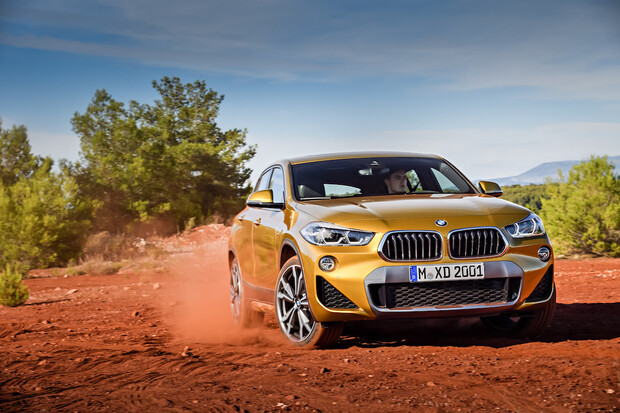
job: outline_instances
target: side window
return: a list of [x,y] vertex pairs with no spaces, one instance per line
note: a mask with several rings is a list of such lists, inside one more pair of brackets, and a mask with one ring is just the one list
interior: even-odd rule
[[268,189],[270,180],[270,177],[273,169],[269,169],[263,173],[259,179],[254,190],[254,192],[260,191],[263,190]]
[[414,192],[418,191],[422,191],[423,189],[420,183],[420,180],[415,170],[413,169],[412,169],[406,172],[406,173],[409,183]]
[[273,168],[273,173],[270,180],[269,189],[271,189],[273,193],[273,201],[276,203],[284,203],[284,178],[282,170],[278,167]]

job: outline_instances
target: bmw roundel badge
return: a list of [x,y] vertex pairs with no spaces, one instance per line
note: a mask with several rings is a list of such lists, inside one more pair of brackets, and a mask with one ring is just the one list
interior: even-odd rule
[[440,219],[439,219],[435,221],[435,224],[438,226],[443,227],[447,225],[447,221]]

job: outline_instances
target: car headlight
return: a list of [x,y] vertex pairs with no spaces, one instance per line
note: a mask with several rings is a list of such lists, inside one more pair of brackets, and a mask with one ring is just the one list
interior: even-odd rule
[[505,228],[510,235],[514,238],[522,238],[538,236],[545,234],[545,229],[542,220],[535,213],[531,213],[528,217],[516,223],[506,226]]
[[300,232],[304,239],[310,243],[316,245],[342,246],[346,245],[357,246],[367,245],[371,241],[374,236],[373,232],[362,231],[348,228],[325,222],[314,222],[305,226]]

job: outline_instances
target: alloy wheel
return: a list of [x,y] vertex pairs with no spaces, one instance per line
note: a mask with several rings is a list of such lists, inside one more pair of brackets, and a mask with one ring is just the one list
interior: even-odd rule
[[309,337],[315,328],[316,323],[311,313],[302,269],[300,265],[292,265],[285,270],[280,278],[278,284],[276,294],[276,309],[279,323],[282,330],[290,340],[297,342],[303,341]]
[[242,304],[241,299],[241,279],[239,266],[237,261],[235,260],[231,266],[230,289],[230,306],[231,312],[233,319],[236,323],[240,323],[241,309]]

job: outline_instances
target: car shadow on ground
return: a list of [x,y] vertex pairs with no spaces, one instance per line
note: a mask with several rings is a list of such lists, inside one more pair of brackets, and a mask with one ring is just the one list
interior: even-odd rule
[[[395,320],[376,322],[352,322],[347,324],[337,347],[344,348],[356,346],[361,347],[404,346],[453,346],[457,347],[484,346],[499,348],[523,343],[527,340],[497,337],[489,333],[478,318],[458,319],[443,318],[428,320]],[[528,341],[553,343],[571,340],[606,340],[620,337],[620,303],[577,303],[573,304],[558,304],[553,322],[540,337]]]

